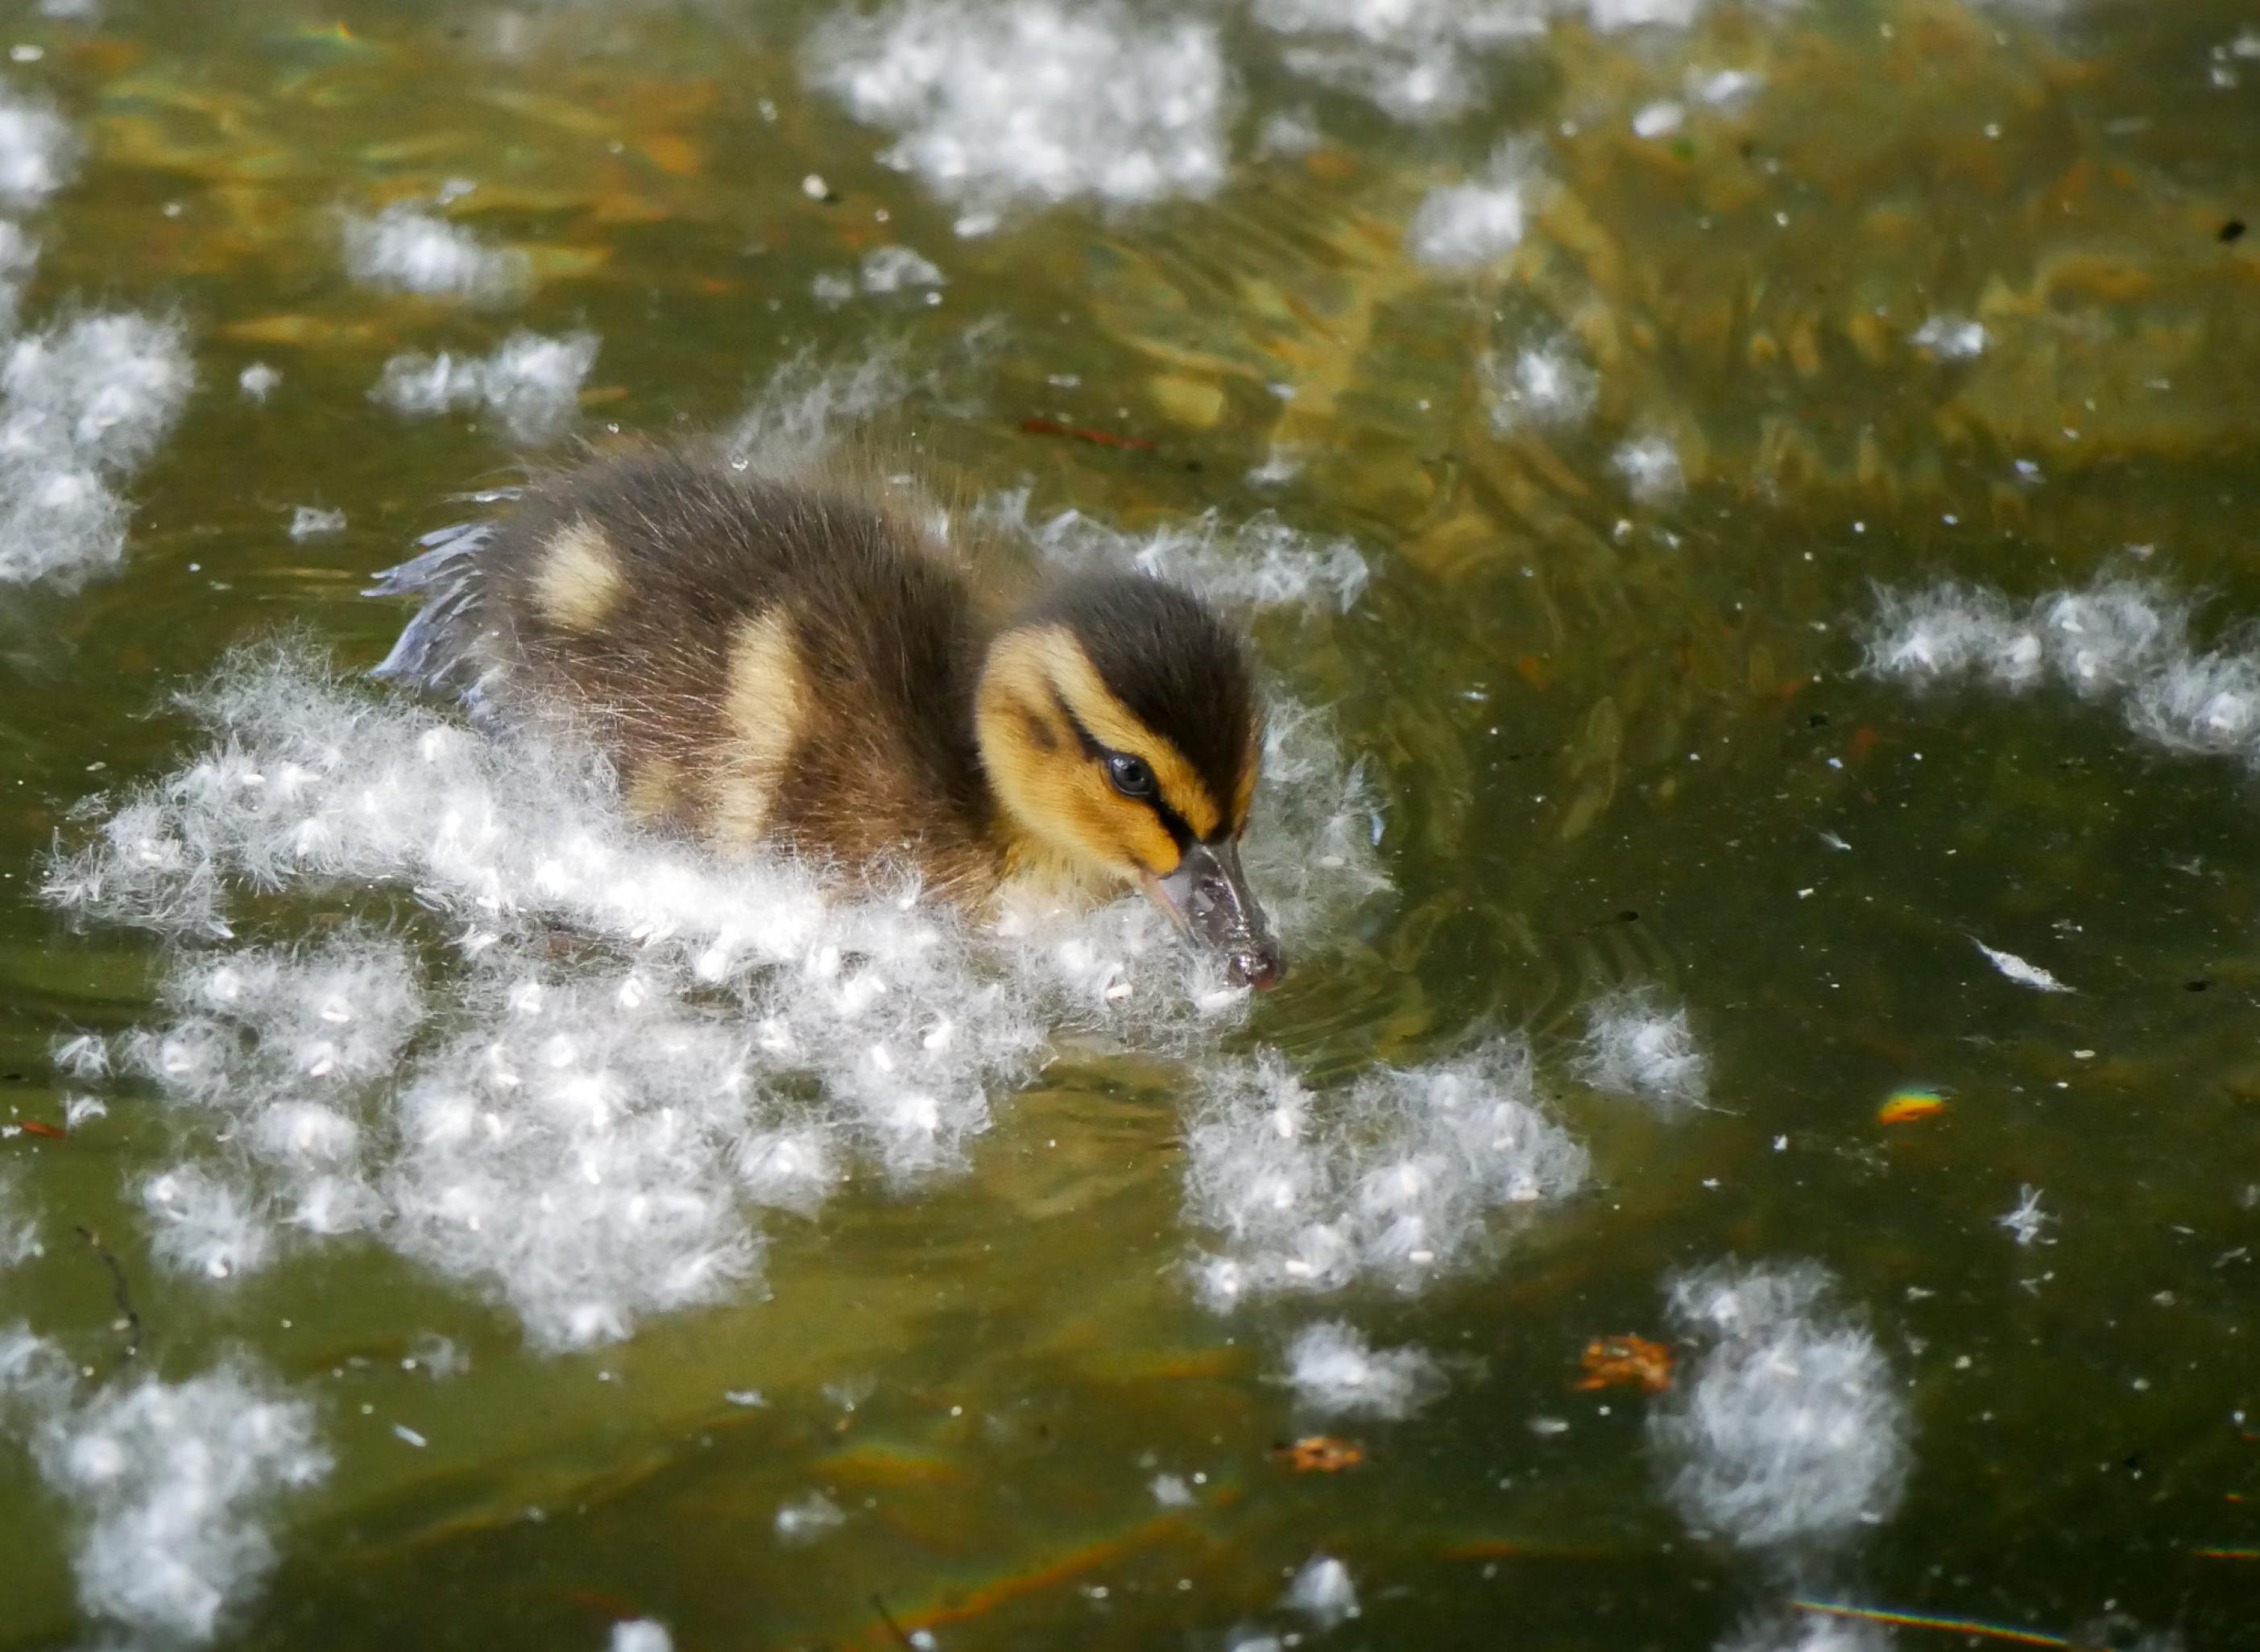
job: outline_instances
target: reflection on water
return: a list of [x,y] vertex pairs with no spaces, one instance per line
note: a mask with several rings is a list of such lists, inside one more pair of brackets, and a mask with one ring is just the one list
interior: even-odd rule
[[[0,1645],[1089,1646],[1917,1646],[1962,1631],[2245,1646],[2260,1586],[2249,1363],[2255,993],[2249,434],[2260,413],[2253,20],[2226,4],[1261,1],[1246,8],[925,0],[861,9],[619,4],[42,8],[14,20],[0,118],[0,273],[13,313],[0,388]],[[597,776],[355,682],[399,627],[367,577],[572,441],[703,431],[765,456],[870,440],[1016,555],[1147,564],[1208,588],[1247,618],[1276,704],[1257,878],[1296,944],[1289,984],[1252,1006],[1201,976],[1135,911],[990,937],[912,902],[848,905],[778,868],[718,868],[626,832]]]

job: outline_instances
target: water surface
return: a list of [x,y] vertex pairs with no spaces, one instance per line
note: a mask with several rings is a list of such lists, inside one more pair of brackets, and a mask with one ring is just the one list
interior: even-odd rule
[[[826,78],[816,6],[301,7],[261,2],[15,18],[9,84],[61,110],[82,147],[75,180],[19,216],[42,242],[20,325],[118,306],[178,318],[198,388],[131,483],[132,529],[117,568],[0,590],[0,1099],[11,1121],[61,1125],[68,1097],[100,1094],[107,1116],[0,1140],[7,1204],[40,1248],[0,1276],[0,1310],[84,1367],[82,1409],[143,1380],[241,1369],[307,1406],[328,1474],[247,1500],[275,1568],[229,1555],[217,1645],[602,1647],[619,1620],[658,1619],[681,1647],[1169,1646],[1817,1647],[1806,1600],[2075,1636],[2109,1613],[2195,1648],[2260,1647],[2260,1423],[2252,1422],[2259,848],[2243,746],[2174,750],[2121,713],[2186,653],[2111,658],[2089,690],[1866,670],[1877,594],[1957,581],[2018,604],[2115,576],[2230,648],[2260,601],[2249,541],[2260,365],[2252,17],[2231,4],[1721,6],[1641,28],[1566,9],[1512,43],[1453,36],[1470,89],[1455,112],[1404,119],[1294,53],[1389,54],[1355,31],[1297,34],[1291,6],[1209,16],[1226,78],[1213,186],[1047,202],[895,169]],[[899,1180],[866,1159],[812,1217],[769,1217],[759,1282],[561,1352],[497,1296],[368,1235],[292,1245],[273,1266],[214,1282],[164,1265],[141,1189],[165,1167],[242,1158],[146,1078],[75,1079],[55,1042],[166,1026],[160,983],[219,944],[61,914],[38,893],[49,860],[206,740],[171,698],[241,643],[296,633],[352,671],[380,659],[403,616],[361,590],[476,491],[578,440],[723,429],[879,356],[897,375],[881,423],[957,499],[1026,490],[1031,520],[1071,508],[1132,535],[1274,512],[1304,549],[1348,539],[1370,570],[1355,600],[1284,603],[1249,622],[1278,691],[1329,713],[1332,747],[1364,766],[1382,894],[1340,905],[1284,989],[1233,1025],[1146,1048],[1065,1040],[948,1171]],[[1418,1292],[1376,1281],[1216,1312],[1193,1288],[1183,1125],[1208,1072],[1268,1048],[1321,1093],[1525,1035],[1547,1107],[1592,1155],[1581,1195],[1485,1218],[1491,1247]],[[1904,1465],[1849,1527],[1755,1543],[1672,1495],[1677,1451],[1652,1426],[1713,1364],[1665,1292],[1687,1270],[1733,1262],[1827,1270],[1820,1328],[1864,1332],[1875,1379],[1852,1432],[1905,1427]],[[91,1502],[40,1470],[40,1411],[0,1407],[0,1647],[64,1648],[164,1627],[82,1606]],[[529,444],[478,405],[411,418],[368,394],[398,352],[486,354],[519,329],[602,340],[566,427]],[[307,944],[358,920],[411,948],[442,1034],[472,976],[412,888],[292,885],[233,908],[239,944]],[[489,300],[382,290],[347,273],[341,220],[414,201],[524,261]],[[1328,1317],[1437,1361],[1442,1391],[1410,1418],[1315,1420],[1283,1380],[1290,1338]],[[1591,1082],[1579,1054],[1594,1006],[1628,989],[1686,1018],[1708,1068],[1701,1105],[1663,1109]],[[1479,179],[1511,139],[1523,232],[1459,268],[1420,261],[1407,233],[1432,192]],[[1677,1348],[1674,1394],[1576,1388],[1590,1340],[1634,1332]],[[1361,1613],[1327,1629],[1279,1602],[1314,1553],[1348,1565]],[[1590,379],[1589,406],[1504,396],[1530,350]],[[1362,1448],[1353,1470],[1298,1474],[1277,1448],[1322,1431]],[[944,281],[871,291],[865,259],[912,248]],[[777,1514],[820,1492],[844,1518],[793,1541]],[[1900,1126],[1877,1113],[1908,1086],[1948,1105]],[[2014,981],[1976,942],[2046,969],[2065,992]],[[344,511],[341,532],[291,539],[297,506]],[[1875,1645],[1949,1643],[1945,1630],[1875,1627]],[[263,401],[237,389],[255,361],[281,375]]]

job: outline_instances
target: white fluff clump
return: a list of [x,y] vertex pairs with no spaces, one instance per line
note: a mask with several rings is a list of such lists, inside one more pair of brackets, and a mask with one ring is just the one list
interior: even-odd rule
[[449,1381],[471,1370],[471,1355],[453,1340],[435,1333],[427,1333],[418,1335],[403,1365],[422,1370],[435,1382]]
[[1288,1380],[1302,1409],[1324,1416],[1360,1415],[1394,1420],[1408,1416],[1437,1397],[1445,1384],[1435,1359],[1417,1347],[1377,1351],[1349,1323],[1335,1320],[1313,1324],[1298,1334],[1288,1346]]
[[17,209],[39,204],[70,181],[75,170],[79,145],[68,122],[46,104],[9,91],[0,90],[0,202]]
[[919,176],[934,192],[970,209],[960,232],[980,232],[1007,208],[1090,197],[1121,206],[1214,192],[1226,176],[1230,85],[1216,26],[1193,16],[1148,19],[1117,0],[1015,0],[979,5],[968,0],[904,0],[876,16],[842,15],[818,29],[806,56],[812,81],[841,100],[857,118],[899,134],[882,161]]
[[[2105,576],[2084,590],[2047,593],[2020,611],[1997,590],[1947,583],[1912,592],[1877,591],[1877,615],[1867,638],[1870,669],[1882,675],[1931,681],[1981,674],[2008,689],[2028,689],[2050,672],[2085,696],[2128,695],[2164,712],[2185,696],[2180,690],[2156,696],[2156,684],[2189,668],[2186,606],[2141,582]],[[2206,676],[2220,670],[2223,662],[2217,656],[2206,662]]]
[[804,1543],[812,1541],[843,1524],[847,1517],[837,1503],[820,1491],[777,1508],[773,1525],[780,1541],[788,1543]]
[[1185,1133],[1188,1216],[1215,1234],[1219,1248],[1194,1257],[1195,1286],[1207,1305],[1222,1312],[1246,1299],[1289,1292],[1327,1292],[1369,1277],[1412,1291],[1466,1261],[1482,1247],[1495,1211],[1565,1197],[1583,1184],[1589,1166],[1584,1149],[1539,1109],[1528,1051],[1520,1041],[1500,1041],[1459,1059],[1416,1069],[1371,1072],[1339,1097],[1310,1093],[1274,1053],[1209,1069]]
[[1563,10],[1573,14],[1583,12],[1594,28],[1604,32],[1652,26],[1684,28],[1693,24],[1705,8],[1706,0],[1563,0]]
[[1347,1567],[1339,1560],[1321,1554],[1313,1555],[1296,1575],[1282,1604],[1313,1620],[1322,1630],[1361,1613],[1355,1589]]
[[1892,1652],[1893,1639],[1881,1625],[1810,1613],[1759,1615],[1743,1621],[1718,1643],[1714,1652]]
[[225,1626],[227,1612],[263,1584],[276,1559],[265,1522],[265,1506],[280,1495],[319,1484],[332,1465],[317,1440],[313,1409],[247,1368],[228,1365],[175,1384],[147,1377],[132,1385],[81,1392],[71,1363],[51,1344],[20,1330],[0,1333],[0,1415],[25,1439],[44,1480],[70,1507],[77,1540],[73,1562],[82,1607],[94,1619],[161,1642],[208,1644]]
[[1370,567],[1354,543],[1345,538],[1322,539],[1299,533],[1267,513],[1227,529],[1215,511],[1141,534],[1113,528],[1070,508],[1038,523],[1027,520],[1028,494],[1016,491],[991,497],[981,506],[980,518],[998,529],[1024,535],[1051,565],[1065,569],[1134,570],[1188,585],[1220,605],[1237,608],[1304,608],[1346,612],[1355,604],[1369,581]]
[[747,1037],[722,1017],[697,1014],[654,994],[625,1009],[619,982],[570,982],[529,973],[483,983],[497,1000],[474,1030],[418,1064],[394,1101],[404,1143],[383,1183],[395,1215],[391,1242],[438,1272],[489,1286],[518,1313],[538,1345],[560,1349],[622,1339],[643,1317],[723,1299],[755,1272],[761,1245],[740,1206],[730,1149],[762,1123],[761,1099],[747,1074]]
[[72,589],[88,576],[114,566],[123,555],[129,507],[97,472],[77,468],[39,469],[0,461],[0,584],[49,579],[60,589]]
[[1705,0],[1255,0],[1255,20],[1290,41],[1283,57],[1292,72],[1366,97],[1399,120],[1424,121],[1450,118],[1467,111],[1484,91],[1484,55],[1517,47],[1542,35],[1558,19],[1581,21],[1603,33],[1652,25],[1686,27],[1701,13]]
[[1255,20],[1291,41],[1284,54],[1288,68],[1298,75],[1363,96],[1393,116],[1406,121],[1448,118],[1472,104],[1481,85],[1480,54],[1532,39],[1545,29],[1550,0],[1256,0]]
[[74,1402],[81,1378],[79,1369],[60,1346],[18,1323],[0,1327],[0,1428],[13,1436],[25,1433]]
[[2023,688],[2039,680],[2046,667],[2046,652],[2037,626],[1996,590],[1946,582],[1923,590],[1901,592],[1879,588],[1876,594],[1877,612],[1864,638],[1869,670],[1927,684],[1983,673],[2007,689]]
[[[361,1132],[356,1121],[333,1107],[312,1102],[281,1101],[267,1108],[256,1120],[251,1136],[252,1146],[263,1155],[290,1162],[330,1166],[350,1164],[357,1155]],[[334,1226],[325,1224],[322,1231],[339,1231]]]
[[[125,1063],[180,1105],[196,1150],[144,1194],[163,1256],[211,1277],[237,1277],[290,1247],[361,1232],[510,1305],[541,1347],[577,1346],[626,1337],[644,1317],[730,1296],[755,1276],[761,1209],[812,1210],[864,1167],[904,1184],[962,1165],[996,1098],[1033,1075],[1054,1033],[1069,1028],[1150,1048],[1188,1048],[1241,1015],[1248,999],[1134,897],[1089,914],[1021,909],[985,931],[924,898],[908,876],[884,897],[833,898],[811,869],[783,857],[718,855],[635,829],[599,762],[576,748],[476,734],[421,705],[340,683],[320,662],[282,646],[239,659],[190,704],[214,732],[204,753],[118,804],[84,847],[50,863],[46,894],[71,912],[178,933],[224,937],[239,889],[411,892],[463,961],[442,981],[426,978],[401,939],[350,929],[323,946],[186,955],[164,993],[171,1016],[122,1041]],[[1299,830],[1342,809],[1349,770],[1313,719],[1274,727],[1286,745],[1251,875],[1268,896],[1268,864],[1298,869],[1277,909],[1291,948],[1302,923],[1362,897],[1372,862],[1327,855]],[[568,967],[547,955],[552,926],[580,931],[593,955]],[[447,1033],[418,1041],[428,1005],[445,995]]]
[[1511,142],[1498,149],[1481,175],[1466,182],[1434,188],[1424,199],[1407,230],[1407,248],[1419,261],[1447,269],[1470,269],[1491,263],[1520,245],[1535,195],[1544,185],[1525,145]]
[[1634,498],[1645,504],[1669,502],[1684,492],[1685,484],[1683,465],[1677,447],[1667,434],[1652,431],[1629,439],[1618,447],[1612,457],[1613,467],[1623,477]]
[[50,1043],[50,1058],[59,1072],[78,1080],[89,1082],[106,1076],[112,1068],[108,1043],[97,1034],[78,1033],[60,1036]]
[[9,456],[70,454],[82,463],[115,473],[129,470],[147,458],[173,424],[195,379],[183,332],[176,323],[131,311],[87,315],[11,343],[0,366],[0,391],[6,395],[4,418],[0,418],[0,452]]
[[0,584],[49,576],[68,584],[116,563],[122,554],[128,508],[115,490],[147,459],[173,425],[195,379],[183,334],[177,324],[129,311],[85,316],[11,342],[0,360]]
[[1494,430],[1502,435],[1529,427],[1561,427],[1579,424],[1591,411],[1598,393],[1598,376],[1563,340],[1526,346],[1510,360],[1487,354],[1478,365]]
[[1864,638],[1869,671],[1926,685],[1976,676],[2008,690],[2026,690],[2051,676],[2090,700],[2118,699],[2129,728],[2158,747],[2180,754],[2234,756],[2260,767],[2260,655],[2229,648],[2196,653],[2191,643],[2189,604],[2148,582],[2105,575],[2084,589],[2051,591],[2021,606],[1991,589],[1948,583],[1910,591],[1877,590],[1876,613]]
[[610,1652],[673,1652],[674,1645],[670,1633],[663,1624],[653,1620],[636,1620],[619,1622],[613,1626],[610,1641]]
[[149,1178],[141,1185],[141,1198],[154,1226],[151,1249],[159,1261],[182,1271],[218,1282],[257,1273],[272,1260],[276,1242],[262,1202],[251,1189],[193,1165],[182,1165]]
[[1983,324],[1963,318],[1942,315],[1929,318],[1911,336],[1913,342],[1942,360],[1956,361],[1974,359],[1984,352],[1989,339]]
[[255,1271],[279,1253],[278,1224],[318,1237],[368,1230],[382,1222],[386,1206],[371,1184],[363,1119],[370,1086],[390,1075],[425,1012],[420,989],[404,948],[394,939],[353,932],[309,949],[247,949],[218,959],[185,958],[162,990],[178,1018],[162,1029],[144,1029],[125,1040],[125,1062],[151,1078],[168,1100],[210,1113],[209,1135],[248,1149],[218,1163],[179,1165],[144,1184],[142,1200],[155,1226],[157,1255],[187,1271],[220,1281]]
[[415,1058],[403,1052],[422,1014],[420,989],[403,948],[388,937],[347,933],[313,951],[248,950],[176,972],[165,996],[189,1012],[168,1030],[133,1035],[128,1058],[169,1097],[216,1114],[211,1137],[238,1150],[168,1170],[144,1185],[160,1259],[218,1280],[255,1271],[277,1252],[279,1222],[316,1238],[368,1230],[437,1271],[490,1290],[518,1312],[536,1342],[560,1348],[624,1337],[642,1316],[717,1299],[751,1274],[759,1248],[739,1208],[741,1202],[813,1205],[837,1176],[821,1126],[780,1125],[747,1076],[753,1036],[728,1015],[692,1012],[630,976],[603,982],[547,978],[533,968],[480,976],[471,984],[472,1029]]
[[1267,701],[1262,776],[1243,845],[1243,863],[1277,932],[1291,945],[1340,933],[1359,905],[1391,887],[1377,853],[1384,822],[1384,808],[1362,760],[1346,760],[1326,714],[1277,692]]
[[1639,1096],[1665,1112],[1702,1105],[1707,1094],[1708,1061],[1696,1044],[1684,1006],[1667,1009],[1653,992],[1631,990],[1609,994],[1588,1006],[1586,1032],[1576,1062],[1579,1076],[1595,1088],[1610,1093]]
[[1149,1484],[1149,1491],[1157,1505],[1164,1508],[1190,1508],[1197,1505],[1198,1499],[1190,1485],[1183,1477],[1172,1474],[1162,1474],[1155,1477]]
[[310,506],[294,507],[288,530],[290,537],[295,540],[329,536],[342,532],[347,525],[347,519],[344,511]]
[[420,991],[407,949],[396,939],[355,931],[307,949],[248,949],[215,959],[190,957],[167,980],[161,995],[184,1015],[165,1034],[137,1033],[126,1041],[126,1061],[154,1078],[172,1099],[224,1108],[246,1125],[278,1101],[304,1107],[318,1098],[333,1105],[357,1087],[388,1073],[425,1012]]
[[1756,1549],[1827,1543],[1890,1516],[1899,1502],[1907,1469],[1909,1419],[1892,1372],[1871,1334],[1831,1307],[1832,1283],[1825,1270],[1810,1263],[1784,1266],[1722,1264],[1680,1277],[1669,1288],[1670,1313],[1682,1336],[1699,1347],[1688,1377],[1650,1417],[1650,1432],[1669,1467],[1668,1492],[1691,1527]]
[[370,397],[406,416],[431,416],[454,410],[482,410],[499,422],[514,441],[537,442],[555,435],[577,412],[579,389],[599,350],[599,341],[593,333],[581,333],[552,338],[521,329],[485,358],[406,352],[390,358]]
[[2127,704],[2127,717],[2135,732],[2168,750],[2200,754],[2247,755],[2260,745],[2260,661],[2248,655],[2217,652],[2194,655],[2176,654],[2133,685]]
[[490,302],[506,298],[524,288],[530,278],[531,262],[521,251],[490,248],[469,232],[403,202],[372,216],[347,215],[341,227],[347,270],[355,281],[377,288],[435,297]]
[[859,270],[862,290],[869,295],[886,295],[906,290],[935,289],[948,284],[946,276],[937,265],[906,247],[889,246],[875,249],[863,258]]
[[2149,588],[2134,581],[2105,579],[2081,591],[2059,593],[2041,599],[2034,615],[2050,662],[2061,677],[2083,694],[2100,695],[2125,690],[2153,675],[2184,648],[2187,613],[2179,604],[2158,601]]

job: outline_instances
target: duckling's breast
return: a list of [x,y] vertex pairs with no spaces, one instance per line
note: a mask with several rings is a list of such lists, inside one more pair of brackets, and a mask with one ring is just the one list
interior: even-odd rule
[[981,633],[963,574],[883,504],[841,491],[746,479],[669,454],[610,461],[533,490],[477,548],[470,607],[485,697],[513,721],[562,715],[610,753],[631,810],[734,847],[770,840],[855,868],[909,861],[932,882],[956,887],[993,884],[998,868],[994,807],[981,774],[971,710]]

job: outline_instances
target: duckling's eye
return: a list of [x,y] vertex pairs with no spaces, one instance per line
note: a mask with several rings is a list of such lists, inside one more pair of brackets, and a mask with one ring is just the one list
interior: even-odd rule
[[1155,776],[1149,765],[1138,756],[1124,754],[1109,755],[1107,765],[1110,780],[1119,792],[1131,798],[1152,798],[1155,794]]

